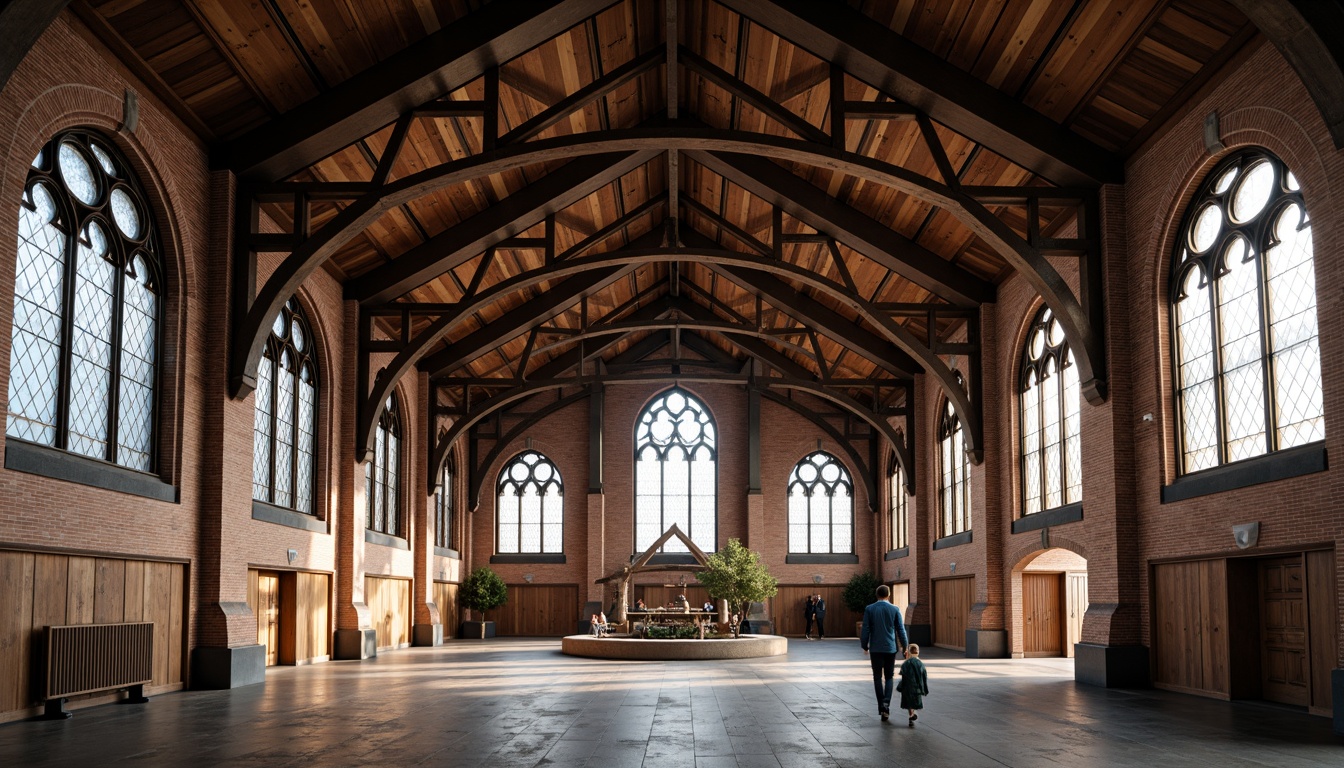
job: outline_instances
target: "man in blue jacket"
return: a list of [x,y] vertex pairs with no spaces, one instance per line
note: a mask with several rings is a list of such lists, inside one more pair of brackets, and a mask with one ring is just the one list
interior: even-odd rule
[[870,655],[875,690],[881,720],[888,720],[894,682],[895,659],[898,653],[903,653],[909,641],[899,609],[889,601],[890,589],[885,585],[879,585],[876,591],[877,601],[867,606],[865,610],[861,635],[861,646],[865,653]]

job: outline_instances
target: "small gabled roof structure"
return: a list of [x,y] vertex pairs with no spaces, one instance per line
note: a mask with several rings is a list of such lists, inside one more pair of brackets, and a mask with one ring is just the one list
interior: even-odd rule
[[[708,555],[701,549],[675,523],[628,565],[624,565],[612,573],[595,581],[595,583],[617,582],[621,594],[616,613],[610,620],[620,624],[625,621],[625,607],[628,602],[628,584],[631,577],[638,573],[662,571],[701,572],[707,570]],[[673,537],[682,542],[688,549],[695,561],[694,563],[652,563],[652,558],[665,543]]]

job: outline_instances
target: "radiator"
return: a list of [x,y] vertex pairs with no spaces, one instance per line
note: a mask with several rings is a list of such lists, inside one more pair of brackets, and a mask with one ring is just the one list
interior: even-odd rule
[[45,627],[46,654],[42,696],[46,701],[46,718],[70,717],[63,709],[64,698],[68,696],[131,687],[131,701],[144,701],[142,686],[152,681],[154,624],[150,622],[57,626]]

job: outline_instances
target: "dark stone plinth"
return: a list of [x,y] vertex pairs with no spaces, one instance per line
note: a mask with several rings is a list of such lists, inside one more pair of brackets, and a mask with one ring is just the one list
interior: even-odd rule
[[192,651],[192,687],[198,689],[230,689],[265,682],[266,648],[262,645],[256,644],[239,647],[198,647]]
[[965,633],[965,658],[1008,658],[1008,647],[1007,632],[1003,630],[973,630],[967,629]]
[[444,641],[444,629],[442,624],[436,623],[432,624],[414,624],[413,629],[412,645],[419,647],[434,647],[442,645]]
[[1144,646],[1112,646],[1078,642],[1075,646],[1075,680],[1087,684],[1113,688],[1149,688],[1149,649]]
[[377,657],[377,644],[376,631],[372,629],[344,629],[335,631],[335,652],[332,657],[338,660],[359,660]]

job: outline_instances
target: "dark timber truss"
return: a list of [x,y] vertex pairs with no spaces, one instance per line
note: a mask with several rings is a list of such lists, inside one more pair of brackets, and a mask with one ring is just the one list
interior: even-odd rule
[[[1121,178],[1121,161],[843,6],[835,13],[802,0],[725,0],[723,5],[830,61],[829,125],[821,129],[676,41],[676,3],[666,3],[666,44],[625,62],[508,131],[499,125],[499,64],[602,10],[606,1],[494,3],[225,147],[216,157],[238,174],[231,393],[244,398],[255,386],[258,361],[275,313],[309,276],[384,214],[428,194],[489,175],[531,169],[528,185],[345,284],[346,299],[359,303],[357,459],[368,457],[380,405],[406,375],[423,371],[430,379],[431,479],[460,436],[471,434],[472,498],[482,486],[480,472],[509,440],[559,407],[627,382],[739,382],[750,395],[796,409],[848,450],[874,500],[879,438],[893,446],[913,491],[913,376],[920,374],[946,394],[965,426],[967,450],[978,463],[983,453],[979,306],[995,299],[995,285],[843,202],[789,168],[814,168],[895,190],[952,217],[1026,280],[1057,316],[1074,351],[1083,393],[1093,404],[1106,399],[1098,187]],[[666,108],[641,124],[540,139],[535,137],[581,108],[660,66],[666,68]],[[658,166],[668,186],[562,252],[556,245],[556,216],[633,172]],[[483,134],[479,153],[396,177],[391,172],[414,121],[447,116],[480,118]],[[846,122],[860,120],[913,121],[936,170],[931,176],[846,149]],[[773,207],[768,242],[681,188],[679,168],[690,161]],[[699,120],[677,97],[682,71],[712,83],[761,113],[789,135],[715,127]],[[937,125],[948,127],[1035,174],[1030,185],[991,187],[963,184],[939,137]],[[369,182],[288,180],[294,173],[357,139],[390,126],[390,137]],[[931,301],[880,303],[870,285],[858,285],[844,254],[851,253],[932,294]],[[650,265],[666,265],[666,280],[599,314],[594,298]],[[475,260],[473,276],[456,302],[434,304],[409,297],[417,288]],[[541,251],[540,265],[491,282],[484,278],[505,251]],[[790,243],[818,244],[827,257],[826,268],[808,269],[783,258]],[[822,347],[832,343],[879,374],[845,379]],[[278,203],[292,210],[292,227],[281,233],[260,231],[261,206]],[[875,102],[846,99],[846,76],[865,82],[880,93]],[[1060,255],[1079,260],[1077,294],[1049,260]],[[256,282],[258,253],[287,254],[263,283]],[[446,94],[477,79],[484,83],[482,100],[447,100]],[[948,356],[965,356],[968,385],[958,384]],[[755,306],[721,300],[715,289],[728,285]],[[485,374],[468,368],[491,356],[511,358]],[[689,264],[712,276],[708,286],[683,274]],[[525,338],[521,356],[498,351]],[[1071,234],[1060,238],[1061,211]]]

